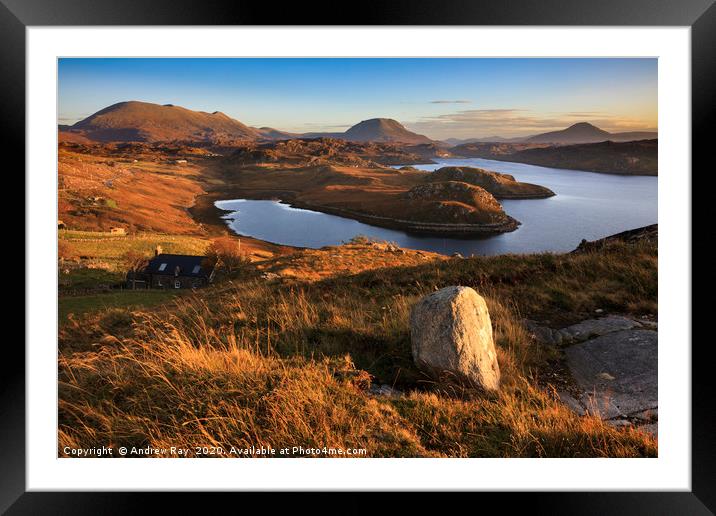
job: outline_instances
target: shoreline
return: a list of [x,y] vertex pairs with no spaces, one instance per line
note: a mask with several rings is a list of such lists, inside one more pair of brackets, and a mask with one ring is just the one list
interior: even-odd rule
[[436,237],[449,237],[453,238],[468,237],[490,236],[513,231],[517,229],[521,223],[507,214],[507,219],[504,223],[490,224],[451,224],[415,221],[372,215],[345,209],[319,205],[297,201],[288,202],[281,199],[279,201],[292,207],[309,210],[359,221],[366,224],[389,229],[393,229],[420,235]]
[[[515,231],[522,223],[507,214],[505,223],[489,224],[450,224],[413,221],[367,214],[350,210],[298,201],[283,196],[241,193],[235,196],[211,193],[201,196],[204,203],[210,202],[217,213],[212,218],[223,227],[228,227],[221,215],[222,211],[229,212],[233,210],[223,210],[215,205],[216,201],[237,200],[260,200],[277,201],[292,208],[301,209],[341,217],[377,227],[402,231],[408,234],[413,234],[422,236],[458,238],[485,237]],[[206,212],[206,204],[201,211]]]
[[454,155],[453,157],[444,159],[453,159],[457,160],[470,159],[480,159],[505,163],[512,163],[520,165],[528,165],[536,167],[551,169],[566,170],[572,172],[601,174],[613,176],[638,177],[658,177],[658,170],[654,173],[643,173],[597,170],[588,170],[556,165],[548,165],[525,160],[517,161],[509,158],[514,158],[514,155],[506,155],[503,159],[499,156],[476,156]]

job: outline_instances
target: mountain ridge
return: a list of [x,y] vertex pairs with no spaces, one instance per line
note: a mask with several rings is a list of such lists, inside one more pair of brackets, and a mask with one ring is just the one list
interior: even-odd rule
[[657,138],[658,132],[641,131],[617,133],[611,133],[595,126],[587,122],[581,122],[572,125],[562,130],[543,133],[532,136],[524,140],[526,143],[545,143],[566,144],[589,143],[596,143],[604,141],[613,141],[618,142],[651,139]]
[[283,140],[287,139],[332,137],[358,142],[390,142],[412,144],[430,144],[436,142],[426,136],[410,131],[396,120],[387,118],[374,118],[361,121],[344,132],[333,132],[295,133],[268,127],[251,127],[219,111],[209,112],[192,110],[171,104],[158,104],[133,100],[115,103],[100,110],[70,126],[57,125],[63,140],[91,140],[101,142],[145,142],[178,141],[218,142],[230,140]]
[[394,119],[384,118],[375,118],[364,120],[348,129],[343,135],[351,141],[364,141],[395,142],[416,144],[433,143],[434,141],[426,136],[418,134],[408,130],[401,124]]
[[543,143],[563,145],[609,141],[621,142],[654,139],[658,137],[658,132],[640,131],[610,133],[588,122],[578,122],[564,129],[529,136],[509,138],[498,136],[465,139],[449,138],[442,142],[409,130],[399,122],[390,118],[373,118],[364,120],[352,126],[343,132],[319,132],[297,133],[266,127],[251,127],[219,111],[209,112],[192,110],[171,104],[158,104],[134,100],[116,103],[106,107],[70,126],[58,124],[61,141],[134,142],[189,141],[209,143],[229,143],[239,141],[282,140],[308,138],[337,138],[355,142],[399,143],[416,145],[431,144],[458,146],[473,143]]
[[126,101],[113,104],[70,126],[66,131],[81,134],[90,139],[97,141],[128,141],[151,142],[179,140],[199,141],[234,140],[247,140],[256,139],[260,136],[259,132],[219,111],[211,113],[191,110],[170,104],[162,105],[139,101]]
[[529,136],[509,138],[498,136],[460,139],[456,138],[450,138],[444,141],[454,146],[475,143],[536,143],[565,144],[598,143],[604,141],[622,142],[654,139],[658,139],[658,132],[648,131],[637,131],[612,133],[602,129],[588,122],[578,122],[564,129],[537,134]]

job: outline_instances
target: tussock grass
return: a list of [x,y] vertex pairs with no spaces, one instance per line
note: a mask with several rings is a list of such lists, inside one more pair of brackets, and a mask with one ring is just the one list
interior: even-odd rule
[[[545,352],[531,338],[521,322],[524,317],[553,321],[575,318],[596,308],[635,313],[656,313],[656,251],[654,246],[615,246],[598,252],[575,255],[508,256],[437,261],[409,267],[387,268],[304,283],[230,282],[174,300],[153,310],[131,311],[119,309],[95,314],[60,329],[59,390],[59,455],[65,446],[239,447],[260,446],[279,448],[287,446],[365,448],[368,456],[535,457],[553,456],[612,457],[656,456],[657,441],[644,433],[613,429],[596,418],[578,417],[557,402],[551,388],[536,384],[535,376],[546,363]],[[422,295],[449,284],[473,285],[485,298],[492,318],[503,383],[498,395],[438,386],[414,367],[411,357],[408,320],[411,305]],[[372,396],[369,383],[392,385],[406,393],[398,398]]]

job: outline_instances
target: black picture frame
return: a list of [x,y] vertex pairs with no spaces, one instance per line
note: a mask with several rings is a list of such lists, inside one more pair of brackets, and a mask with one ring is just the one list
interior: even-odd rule
[[[5,143],[9,149],[23,149],[25,142],[25,30],[27,26],[148,25],[522,25],[690,26],[692,41],[692,144],[693,168],[706,167],[710,132],[715,122],[713,69],[716,62],[716,7],[713,0],[554,0],[450,1],[404,0],[374,4],[344,6],[322,1],[278,5],[266,2],[231,1],[151,0],[0,0],[0,120],[14,130],[6,132]],[[480,496],[494,498],[503,511],[526,503],[531,513],[570,514],[712,514],[716,509],[716,444],[712,414],[713,400],[712,362],[708,358],[708,341],[692,348],[692,492],[597,493],[561,493],[485,494]],[[0,396],[0,510],[12,514],[121,514],[148,506],[148,494],[112,493],[54,493],[25,492],[25,355],[22,348],[9,349],[8,340]],[[372,506],[371,496],[354,493],[341,496],[341,512],[364,512]],[[163,513],[169,513],[174,507],[184,513],[191,509],[185,494],[160,494]],[[226,495],[211,494],[210,505],[203,505],[204,510],[225,503]],[[17,171],[24,166],[24,152],[13,152],[19,159]],[[416,494],[411,500],[425,507],[423,497]],[[695,223],[703,219],[696,210],[692,215]],[[679,171],[686,177],[691,171]]]

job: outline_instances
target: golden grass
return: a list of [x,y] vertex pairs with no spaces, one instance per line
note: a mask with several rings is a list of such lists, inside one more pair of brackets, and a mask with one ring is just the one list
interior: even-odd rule
[[[526,332],[521,317],[572,318],[597,306],[634,313],[656,310],[656,257],[655,248],[616,246],[609,250],[579,255],[544,255],[447,260],[403,268],[388,268],[305,283],[228,282],[146,311],[114,310],[92,314],[61,329],[59,369],[59,455],[65,447],[118,446],[186,447],[196,454],[195,446],[236,447],[316,447],[365,448],[369,457],[426,456],[449,457],[618,457],[657,456],[657,440],[636,430],[617,430],[594,418],[576,416],[558,402],[549,386],[536,384],[535,376],[545,364],[545,353]],[[490,395],[438,385],[415,368],[411,359],[408,320],[410,306],[421,296],[439,287],[457,283],[473,285],[488,301],[503,379],[500,394]],[[373,396],[367,388],[370,382],[395,386],[406,394],[398,398]]]
[[58,155],[58,218],[73,229],[94,230],[107,230],[112,226],[118,225],[134,230],[170,232],[174,234],[202,234],[203,230],[192,218],[187,211],[194,203],[195,197],[205,192],[198,178],[204,173],[204,168],[193,164],[181,167],[166,164],[159,156],[160,161],[154,162],[141,160],[136,163],[104,156],[73,152],[60,148]]

